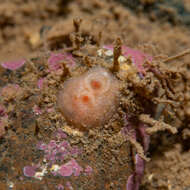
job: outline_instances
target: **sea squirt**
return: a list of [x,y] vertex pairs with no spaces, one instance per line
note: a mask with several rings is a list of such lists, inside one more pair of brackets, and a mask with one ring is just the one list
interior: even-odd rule
[[120,82],[110,72],[105,69],[101,67],[96,67],[91,69],[85,73],[77,77],[73,77],[66,81],[65,81],[63,89],[59,92],[58,99],[58,106],[65,118],[70,121],[72,125],[78,127],[82,126],[87,128],[88,127],[98,126],[106,123],[113,115],[118,107],[119,101]]

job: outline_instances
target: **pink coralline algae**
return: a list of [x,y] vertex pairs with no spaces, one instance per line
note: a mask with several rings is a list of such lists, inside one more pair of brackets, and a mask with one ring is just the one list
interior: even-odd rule
[[73,188],[70,182],[67,182],[66,185],[69,190],[73,190]]
[[[93,170],[90,166],[86,166],[82,167],[77,160],[75,159],[82,154],[82,152],[77,146],[73,146],[65,139],[67,139],[67,135],[60,129],[58,129],[54,134],[52,140],[48,143],[39,142],[37,145],[37,149],[42,151],[45,153],[44,154],[43,162],[47,163],[45,165],[42,163],[34,164],[31,166],[26,166],[23,168],[23,172],[26,177],[33,177],[39,179],[40,179],[47,173],[51,173],[53,177],[54,176],[67,177],[67,178],[73,176],[77,177],[81,175],[91,175],[93,171]],[[69,188],[72,189],[71,183],[67,181],[66,185],[68,189]],[[64,185],[59,184],[56,189],[64,189]]]
[[73,67],[75,64],[74,58],[73,58],[71,54],[67,53],[56,53],[58,54],[52,53],[48,60],[48,64],[50,72],[51,71],[57,71],[61,69],[62,69],[61,61],[62,62],[64,61],[69,67]]
[[25,60],[19,60],[17,61],[12,61],[2,62],[1,65],[3,68],[8,69],[13,71],[18,69],[22,67],[25,63]]
[[25,176],[28,177],[34,177],[34,176],[36,172],[37,167],[35,166],[25,166],[23,170]]
[[58,184],[56,188],[58,190],[64,190],[64,186],[62,184]]
[[71,176],[73,174],[75,176],[79,176],[80,174],[83,170],[83,168],[76,162],[77,161],[73,159],[71,160],[67,163],[63,165],[62,165],[58,172],[61,176]]
[[100,67],[96,67],[98,68],[93,68],[78,77],[74,77],[64,83],[64,89],[60,91],[58,98],[58,105],[61,111],[67,120],[68,120],[73,124],[77,126],[81,126],[86,127],[102,124],[108,120],[113,114],[118,104],[119,88],[119,83],[117,79],[113,77],[111,73]]
[[44,87],[44,83],[46,79],[44,78],[40,78],[37,83],[38,88],[41,89]]
[[136,65],[138,69],[138,71],[144,74],[145,74],[145,71],[143,65],[146,60],[151,62],[152,61],[152,57],[138,50],[135,50],[125,46],[123,46],[123,55],[126,57],[131,57],[132,61],[133,61],[134,65]]
[[38,145],[40,150],[44,150],[45,156],[44,154],[44,158],[48,161],[52,161],[50,162],[54,163],[58,160],[62,160],[67,156],[70,154],[70,153],[66,147],[68,146],[68,145],[66,141],[64,141],[61,143],[57,143],[56,141],[52,140],[47,144],[44,144]]
[[[126,46],[122,46],[122,55],[126,57],[130,57],[132,60],[132,62],[142,76],[143,73],[143,75],[145,74],[145,70],[143,66],[143,64],[144,64],[146,60],[151,62],[153,60],[152,56],[149,55],[142,52],[138,50],[133,49]],[[105,49],[113,51],[113,46],[111,45],[106,45],[102,47],[105,48]]]
[[3,98],[3,99],[8,101],[9,100],[16,98],[22,95],[23,90],[22,89],[19,85],[15,84],[8,84],[0,90],[0,94]]
[[[134,125],[130,120],[129,117],[126,116],[126,125],[122,131],[125,134],[129,135],[136,140],[137,140],[137,133],[139,134],[138,138],[140,138],[141,143],[142,141],[142,146],[145,153],[146,154],[148,150],[150,141],[150,137],[145,131],[147,126],[145,124],[139,123],[138,128],[133,128],[133,124]],[[140,184],[144,173],[145,165],[145,160],[138,155],[138,152],[135,156],[135,170],[132,175],[129,176],[127,180],[126,189],[127,190],[139,190]]]
[[139,187],[144,173],[145,163],[144,163],[145,161],[141,158],[140,157],[138,154],[136,154],[135,159],[135,170],[134,174],[133,174],[128,178],[126,190],[139,190]]
[[60,142],[53,140],[52,140],[47,144],[43,144],[45,143],[40,142],[37,146],[39,150],[43,150],[45,155],[44,154],[44,158],[49,162],[54,163],[57,161],[63,160],[69,157],[74,157],[78,156],[81,152],[81,150],[80,149],[76,147],[72,147],[66,140],[63,140]]
[[0,118],[4,118],[9,116],[7,115],[5,107],[2,105],[0,105]]
[[62,168],[60,168],[58,173],[62,176],[64,177],[69,176],[71,176],[73,172],[73,170],[72,166],[68,163],[65,164],[60,167]]
[[[71,69],[76,65],[75,62],[74,58],[73,58],[72,54],[68,53],[51,53],[50,57],[49,57],[47,62],[48,68],[48,72],[53,72],[59,75],[63,73],[64,69],[62,63],[66,64],[68,68],[72,68]],[[40,79],[37,81],[37,86],[40,90],[41,89],[45,87],[46,77],[42,78],[38,78]]]
[[66,139],[67,137],[67,135],[61,130],[63,129],[56,129],[58,130],[54,133],[54,137],[58,139],[58,140],[61,139]]
[[42,110],[36,105],[34,105],[33,110],[33,112],[37,115],[38,115],[42,114]]
[[84,170],[86,174],[86,175],[90,175],[91,174],[93,170],[92,167],[88,166],[86,166],[85,170]]

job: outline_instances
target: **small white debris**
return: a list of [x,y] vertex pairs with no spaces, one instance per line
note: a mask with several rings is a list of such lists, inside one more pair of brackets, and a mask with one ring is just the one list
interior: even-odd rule
[[120,63],[122,63],[126,61],[127,59],[123,56],[119,56],[118,61]]
[[34,178],[39,179],[37,180],[42,180],[43,176],[46,176],[44,175],[48,172],[47,169],[47,165],[45,165],[42,170],[41,172],[36,172],[34,176]]
[[39,179],[37,180],[42,180],[43,176],[44,176],[42,172],[36,172],[34,178]]
[[154,176],[154,174],[150,174],[148,177],[148,180],[151,181],[152,181],[152,180]]
[[9,188],[12,189],[14,187],[14,183],[10,181],[8,183]]
[[107,50],[105,53],[105,55],[110,57],[113,56],[113,51],[111,50]]
[[60,168],[60,166],[55,164],[54,166],[53,164],[50,170],[51,171],[53,172],[57,172]]
[[43,161],[45,163],[48,161],[44,158]]
[[99,57],[103,56],[104,50],[103,49],[99,49],[97,52],[98,56],[101,56]]

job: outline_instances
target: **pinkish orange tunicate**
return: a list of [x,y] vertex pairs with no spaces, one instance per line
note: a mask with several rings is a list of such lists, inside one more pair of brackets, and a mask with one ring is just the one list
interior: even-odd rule
[[75,126],[79,126],[88,127],[101,125],[108,121],[113,115],[119,103],[119,98],[120,84],[118,80],[109,72],[106,69],[99,67],[91,69],[87,72],[77,77],[73,77],[65,82],[63,90],[60,91],[58,97],[58,106],[65,118],[71,122]]

